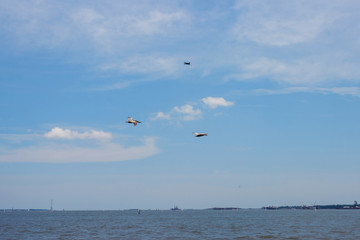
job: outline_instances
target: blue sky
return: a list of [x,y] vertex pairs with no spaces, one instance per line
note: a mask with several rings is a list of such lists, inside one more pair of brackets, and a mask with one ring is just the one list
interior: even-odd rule
[[[219,206],[258,207],[269,205],[299,205],[349,203],[360,199],[359,186],[360,58],[360,3],[356,1],[205,1],[90,1],[39,1],[3,0],[0,5],[0,208],[49,208],[51,198],[55,209],[124,209],[133,208],[168,209],[175,204],[182,208],[203,208]],[[129,115],[143,122],[135,127],[125,122]],[[195,138],[191,132],[207,132],[207,137]],[[191,66],[183,65],[184,61],[191,61]]]

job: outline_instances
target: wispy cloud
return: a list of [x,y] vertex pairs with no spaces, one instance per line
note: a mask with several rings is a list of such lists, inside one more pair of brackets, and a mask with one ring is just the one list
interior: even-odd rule
[[302,93],[300,92],[309,93],[332,94],[347,95],[355,96],[359,97],[360,95],[360,87],[340,87],[326,88],[306,87],[289,87],[291,88],[273,89],[257,89],[253,91],[253,93],[262,94],[277,95],[281,94]]
[[26,141],[34,141],[35,139],[39,139],[43,138],[43,135],[39,134],[0,134],[0,140],[2,140],[6,142],[16,143],[20,143]]
[[92,87],[89,88],[90,91],[106,91],[117,90],[124,89],[129,87],[133,84],[140,82],[141,81],[122,81],[120,82],[107,85],[103,85]]
[[233,29],[233,32],[239,40],[249,40],[262,45],[277,46],[284,46],[312,41],[315,38],[340,16],[336,9],[332,9],[321,4],[314,4],[310,2],[305,3],[301,1],[277,1],[270,4],[264,4],[260,1],[246,1],[235,4],[235,9],[244,12],[239,17],[237,22]]
[[359,44],[359,37],[357,33],[360,29],[360,25],[351,23],[359,21],[359,4],[352,1],[345,2],[336,0],[330,2],[321,0],[316,2],[307,0],[293,1],[282,0],[264,3],[261,1],[256,0],[252,1],[236,1],[234,8],[237,13],[237,20],[231,28],[231,34],[238,43],[237,48],[230,48],[241,57],[232,56],[236,65],[234,72],[225,77],[225,80],[234,79],[242,81],[271,81],[282,85],[295,86],[325,87],[337,85],[347,85],[352,82],[360,82],[359,58],[356,54]]
[[176,73],[180,68],[180,60],[174,57],[166,57],[150,55],[146,56],[134,56],[129,59],[124,59],[124,61],[117,65],[113,65],[113,69],[117,69],[123,72],[132,73],[155,73],[159,74],[164,73],[162,74],[168,75]]
[[358,61],[346,60],[346,57],[341,54],[331,53],[326,55],[312,56],[307,58],[287,60],[287,61],[268,58],[263,57],[255,59],[246,59],[241,65],[241,73],[229,75],[225,77],[226,80],[233,79],[242,81],[258,79],[269,79],[275,82],[288,84],[291,85],[318,85],[327,83],[348,82],[360,82],[360,71],[358,67]]
[[28,147],[12,150],[3,150],[0,156],[0,162],[29,162],[52,163],[64,163],[87,162],[111,162],[132,160],[141,159],[151,156],[159,152],[155,145],[155,139],[151,138],[147,138],[142,146],[135,146],[126,148],[117,143],[104,143],[90,147],[81,147],[65,144],[53,144],[46,146],[36,146]]
[[[120,74],[138,74],[154,80],[180,76],[182,70],[179,63],[183,61],[183,54],[191,53],[200,62],[196,71],[202,72],[206,78],[209,71],[214,74],[227,72],[231,74],[224,79],[236,79],[244,81],[258,79],[293,85],[300,84],[312,85],[316,84],[323,85],[335,81],[360,81],[359,59],[355,50],[359,48],[359,35],[360,25],[351,23],[359,22],[360,5],[355,1],[312,1],[308,0],[292,1],[281,0],[273,2],[253,1],[235,1],[233,8],[229,8],[227,3],[212,6],[211,11],[199,11],[199,5],[195,4],[193,10],[184,5],[162,1],[158,3],[143,1],[135,5],[126,1],[106,2],[93,1],[88,4],[46,1],[4,0],[0,4],[0,31],[5,37],[1,40],[12,39],[11,45],[21,43],[22,46],[48,48],[60,51],[65,50],[74,53],[85,50],[88,56],[92,56],[90,67],[99,66],[96,70],[115,73],[116,78]],[[136,79],[112,80],[94,89],[99,90],[121,89],[131,86]],[[184,48],[179,42],[186,44],[192,41]],[[68,55],[72,58],[82,58],[78,56]],[[84,57],[82,63],[90,61]]]
[[[80,43],[85,39],[89,42],[95,44],[103,50],[116,50],[131,45],[131,39],[138,41],[139,37],[166,36],[178,33],[179,29],[183,28],[184,24],[188,23],[190,18],[187,13],[178,8],[167,7],[160,7],[155,4],[151,5],[145,1],[140,4],[130,4],[124,1],[116,2],[93,2],[85,6],[81,4],[61,2],[52,2],[15,0],[13,1],[3,1],[0,5],[0,12],[5,19],[11,23],[12,28],[6,28],[6,24],[0,24],[0,27],[4,27],[9,32],[18,36],[28,36],[23,39],[27,44],[31,44],[54,47],[69,41],[74,41]],[[126,45],[124,40],[130,40]]]
[[326,22],[325,18],[316,16],[311,18],[304,18],[300,20],[292,20],[284,21],[284,19],[280,19],[275,17],[271,19],[261,18],[256,18],[253,16],[245,22],[241,17],[237,25],[234,29],[234,32],[238,39],[244,39],[253,41],[259,44],[268,45],[279,46],[283,46],[300,43],[307,42],[313,40],[321,31]]
[[172,27],[178,22],[186,21],[187,15],[183,12],[178,10],[171,12],[162,12],[157,10],[153,10],[147,15],[136,18],[128,16],[128,21],[126,21],[129,31],[133,31],[134,28],[138,33],[149,35],[159,33],[165,33]]

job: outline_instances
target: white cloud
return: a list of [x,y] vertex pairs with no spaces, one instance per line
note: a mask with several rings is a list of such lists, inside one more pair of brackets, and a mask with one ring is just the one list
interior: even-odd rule
[[202,117],[202,111],[199,109],[194,109],[194,107],[193,106],[189,104],[185,104],[185,105],[179,107],[177,106],[173,107],[171,111],[167,113],[161,112],[156,113],[155,117],[152,118],[152,120],[164,119],[167,120],[173,120],[190,121],[198,119]]
[[[152,120],[162,119],[171,120],[169,119],[176,120],[190,121],[195,120],[201,118],[203,113],[201,109],[199,108],[194,108],[194,106],[189,104],[185,104],[185,105],[179,107],[177,106],[173,107],[171,111],[167,113],[161,112],[156,113],[155,117],[152,118]],[[234,102],[232,102],[228,101],[221,97],[207,97],[201,99],[201,102],[212,109],[216,109],[218,107],[226,107],[234,105]]]
[[166,114],[162,112],[158,112],[155,117],[151,118],[154,120],[161,119],[167,119],[167,120],[171,119],[171,115],[170,114]]
[[214,109],[220,106],[225,107],[234,105],[234,102],[226,101],[224,98],[220,97],[205,97],[207,98],[203,98],[202,101],[203,103],[209,106],[209,107]]
[[176,113],[180,114],[182,116],[183,120],[188,121],[194,120],[201,117],[202,111],[199,109],[194,109],[192,105],[187,104],[180,107],[175,106],[173,109],[173,112]]
[[125,148],[121,144],[115,143],[103,142],[97,145],[89,147],[79,147],[71,145],[57,145],[40,146],[26,147],[13,150],[3,150],[0,156],[0,162],[29,162],[52,163],[63,163],[86,162],[111,162],[131,160],[142,159],[156,154],[158,150],[155,145],[155,139],[151,138],[146,138],[143,145]]
[[108,140],[112,139],[112,137],[111,133],[108,133],[101,131],[92,130],[88,132],[80,133],[79,132],[68,129],[63,129],[59,127],[55,127],[49,132],[44,134],[45,138],[56,139],[89,139],[104,140]]

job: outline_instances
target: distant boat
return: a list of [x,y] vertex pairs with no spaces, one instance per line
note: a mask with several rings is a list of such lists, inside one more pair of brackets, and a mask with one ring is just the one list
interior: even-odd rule
[[174,211],[180,210],[182,209],[177,208],[179,207],[175,205],[173,208],[170,209]]
[[264,210],[278,210],[278,207],[273,206],[269,206],[267,207],[263,207]]
[[190,65],[190,62],[184,62],[184,65]]

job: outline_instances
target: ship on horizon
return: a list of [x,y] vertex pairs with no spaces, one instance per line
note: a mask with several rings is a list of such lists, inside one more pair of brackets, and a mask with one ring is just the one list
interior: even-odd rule
[[182,209],[179,209],[177,205],[174,206],[174,207],[169,210],[171,210],[175,211],[180,210]]

